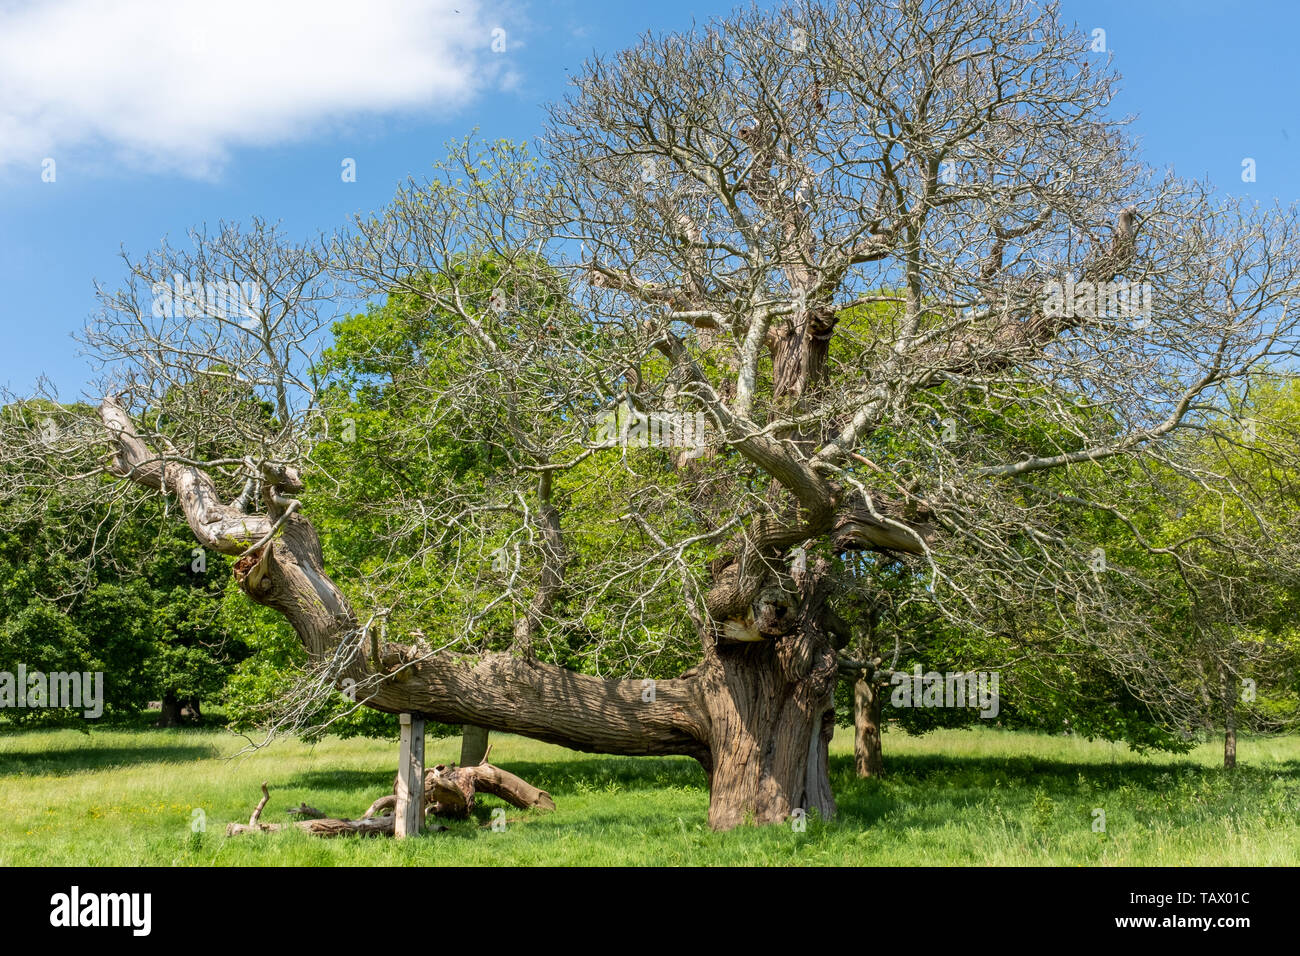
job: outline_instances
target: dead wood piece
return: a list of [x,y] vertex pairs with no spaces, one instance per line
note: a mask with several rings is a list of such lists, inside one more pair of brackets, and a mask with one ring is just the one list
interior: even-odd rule
[[486,792],[498,797],[515,807],[523,809],[533,808],[551,811],[556,809],[556,805],[549,793],[530,784],[514,774],[489,764],[481,764],[475,767],[461,769],[473,776],[475,792]]
[[[489,793],[520,809],[555,810],[557,805],[548,793],[533,786],[516,775],[486,763],[486,754],[483,762],[474,766],[438,765],[425,771],[425,817],[468,818],[472,813],[477,793]],[[288,824],[260,822],[260,816],[269,800],[268,784],[262,782],[262,795],[247,824],[231,823],[226,826],[226,835],[231,836],[252,832],[277,832],[293,827],[324,837],[395,835],[396,793],[383,796],[374,801],[359,820],[331,818],[321,811],[304,803],[288,810],[289,814],[303,818]],[[446,830],[445,826],[431,826],[426,829],[437,831]]]
[[267,781],[263,781],[261,785],[262,798],[256,806],[250,818],[249,825],[251,827],[257,826],[262,811],[269,800],[269,793]]
[[[227,837],[252,832],[277,832],[293,827],[324,837],[351,835],[368,836],[384,835],[391,836],[394,831],[394,818],[390,816],[369,816],[356,820],[330,818],[320,811],[303,803],[299,807],[288,810],[290,814],[316,817],[287,824],[259,822],[261,814],[269,800],[268,784],[264,781],[261,786],[262,796],[251,816],[248,824],[232,823],[228,824],[225,831]],[[376,810],[373,805],[369,814]]]
[[395,794],[390,794],[379,798],[371,805],[363,815],[362,819],[369,819],[381,813],[381,811],[387,810],[389,814],[395,813],[396,799]]
[[489,793],[520,809],[536,808],[546,810],[555,810],[556,806],[549,793],[533,786],[516,775],[484,762],[470,767],[457,767],[453,765],[438,765],[425,772],[426,801],[431,815],[466,817],[472,812],[476,793]]
[[298,828],[322,837],[330,837],[350,835],[365,836],[392,836],[394,827],[392,815],[368,819],[352,820],[328,818],[305,820],[287,824],[276,823],[249,825],[234,823],[228,824],[225,833],[227,837],[250,832],[277,832],[291,828]]

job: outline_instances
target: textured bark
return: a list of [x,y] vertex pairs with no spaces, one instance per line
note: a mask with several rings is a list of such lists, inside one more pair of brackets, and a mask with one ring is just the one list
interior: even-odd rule
[[802,398],[805,390],[824,381],[829,348],[837,318],[832,311],[805,309],[784,323],[772,337],[771,345],[774,372],[773,393],[778,398],[789,396],[796,400]]
[[[1139,602],[1102,589],[1073,561],[1058,560],[1058,506],[1115,508],[1081,478],[1030,486],[1021,475],[1149,456],[1157,493],[1175,429],[1236,418],[1230,386],[1297,341],[1287,304],[1297,281],[1294,217],[1257,221],[1211,203],[1200,185],[1150,184],[1117,126],[1099,114],[1115,78],[1077,68],[1078,43],[1054,16],[989,4],[939,3],[920,17],[912,5],[819,5],[800,11],[796,54],[789,57],[790,16],[739,15],[710,36],[653,39],[580,77],[577,94],[552,111],[546,151],[563,196],[523,158],[476,159],[468,143],[437,168],[436,186],[403,188],[398,201],[324,256],[295,248],[289,281],[268,282],[280,302],[241,340],[145,321],[139,290],[191,260],[164,250],[140,263],[87,338],[97,356],[118,360],[141,401],[229,375],[241,391],[274,392],[277,429],[255,454],[297,461],[306,446],[289,433],[307,421],[286,397],[290,359],[313,340],[330,288],[313,283],[326,272],[399,294],[415,307],[463,334],[472,375],[391,375],[392,400],[435,398],[436,422],[456,420],[456,440],[492,442],[503,465],[479,495],[446,494],[393,488],[390,509],[474,535],[483,515],[510,513],[533,553],[497,609],[512,608],[511,655],[461,657],[376,641],[325,573],[314,533],[291,497],[301,486],[292,470],[252,459],[208,462],[266,492],[266,515],[224,505],[202,469],[186,466],[159,435],[140,442],[121,407],[104,403],[118,474],[176,496],[201,544],[239,557],[238,583],[254,600],[283,612],[329,678],[355,685],[368,707],[526,735],[590,752],[694,755],[712,776],[714,825],[780,819],[788,809],[830,806],[825,742],[831,730],[827,595],[779,580],[797,547],[925,555],[939,602],[964,602],[980,616],[1022,587],[1029,605],[1058,591],[1097,650],[1117,649],[1112,670],[1125,681],[1143,672]],[[664,543],[648,521],[634,553],[584,562],[583,588],[564,596],[563,511],[575,465],[605,450],[578,439],[588,414],[615,400],[701,413],[716,439],[708,469],[718,481],[681,484],[637,473],[629,511],[607,517],[634,530],[642,506],[663,515]],[[585,678],[535,660],[534,647],[558,647],[590,626],[589,606],[613,592],[586,582],[641,580],[661,597],[666,575],[638,578],[656,566],[680,573],[704,659],[689,678],[661,682],[646,699],[639,682]],[[1088,308],[1047,308],[1043,293],[1054,276],[1091,284],[1119,277],[1163,290],[1149,331]],[[1015,429],[1037,416],[1073,438],[1070,450],[1022,459]],[[468,234],[517,307],[481,312],[482,272],[464,258]],[[261,226],[240,255],[237,237],[212,247],[233,262],[263,260]],[[459,190],[450,184],[489,166],[506,189]],[[1067,392],[1074,382],[1096,383],[1098,414],[1082,413]],[[1112,203],[1124,207],[1106,244],[1091,217]],[[945,407],[963,427],[956,443],[930,424]],[[703,594],[698,555],[723,553]],[[931,512],[953,547],[927,548]],[[587,269],[598,295],[575,295],[574,270]],[[887,77],[906,97],[880,96],[874,78]],[[193,426],[202,434],[207,400],[194,402]],[[564,239],[581,232],[580,262]],[[1126,392],[1137,367],[1151,380]],[[842,316],[845,348],[830,349]],[[895,454],[900,433],[916,451]]]
[[247,824],[229,823],[224,834],[228,837],[253,832],[277,832],[291,828],[297,828],[321,837],[350,836],[393,836],[395,817],[387,815],[385,816],[353,820],[329,818],[296,821],[288,824],[270,823]]
[[864,778],[878,777],[884,774],[881,729],[883,688],[872,681],[859,676],[854,683],[855,768],[858,776]]
[[222,503],[211,479],[199,469],[172,462],[162,465],[138,437],[126,412],[110,397],[101,404],[101,415],[118,451],[112,469],[121,476],[174,494],[199,542],[221,553],[239,556],[234,569],[237,584],[251,600],[280,612],[291,623],[313,662],[335,659],[340,641],[356,642],[357,653],[342,656],[347,663],[335,674],[338,685],[351,678],[363,692],[366,705],[385,712],[422,714],[429,719],[511,732],[589,752],[628,754],[688,754],[707,761],[703,712],[696,687],[688,681],[661,681],[655,701],[643,702],[639,680],[618,681],[576,674],[554,665],[493,653],[474,659],[447,653],[422,653],[418,647],[376,642],[373,633],[365,633],[345,596],[325,572],[319,540],[309,521],[296,511],[285,496],[303,487],[294,472],[286,471],[266,475],[267,516],[246,515]]
[[322,836],[359,835],[393,835],[395,817],[372,818],[368,817],[358,820],[350,820],[327,818],[314,809],[303,805],[291,812],[314,817],[314,819],[300,820],[291,824],[261,823],[260,816],[270,798],[268,784],[264,781],[261,786],[262,797],[251,814],[249,824],[229,823],[224,834],[228,837],[253,832],[276,832],[293,827]]
[[[710,775],[709,823],[714,829],[728,829],[744,823],[771,823],[786,820],[794,809],[817,810],[827,818],[835,813],[827,771],[827,748],[833,726],[832,703],[826,680],[796,679],[789,673],[789,657],[805,653],[794,636],[773,644],[763,643],[723,650],[715,667],[706,671],[714,766]],[[833,659],[828,654],[816,663],[820,670],[833,666]]]
[[582,675],[542,662],[521,660],[506,654],[488,654],[475,661],[454,655],[438,654],[419,660],[381,684],[367,704],[388,712],[418,712],[438,721],[453,723],[471,722],[486,729],[515,733],[587,752],[638,755],[684,754],[707,760],[708,750],[703,742],[706,722],[697,682],[690,680],[658,680],[654,701],[643,700],[640,680],[612,680]]
[[[773,570],[794,547],[834,534],[853,546],[872,537],[915,550],[915,541],[869,515],[850,527],[836,524],[839,502],[829,484],[784,446],[756,435],[735,440],[735,448],[774,477],[769,492],[773,513],[752,522],[734,546],[734,559],[717,563],[705,604],[713,620],[722,624],[700,670],[709,720],[711,754],[709,821],[714,829],[728,829],[747,822],[762,824],[784,821],[797,809],[830,817],[836,809],[829,781],[828,747],[834,728],[833,690],[837,679],[836,653],[829,635],[829,578],[825,558],[795,569],[788,577]],[[826,360],[836,319],[832,312],[805,306],[768,333],[765,343],[772,357],[773,394],[795,410],[825,378]],[[794,432],[785,439],[794,446],[812,446],[824,436]],[[807,289],[816,281],[811,274],[790,274],[791,287]],[[801,224],[794,218],[785,224],[788,237],[800,234]]]
[[710,825],[724,830],[748,822],[760,824],[785,821],[796,808],[832,817],[835,807],[828,774],[828,747],[834,728],[833,692],[838,673],[836,654],[825,626],[827,589],[826,561],[819,558],[810,569],[801,569],[790,578],[767,584],[749,613],[748,626],[761,640],[721,643],[708,654],[701,671],[710,719],[710,748],[714,759],[710,779]]
[[[535,787],[516,775],[486,763],[470,767],[438,766],[425,770],[423,791],[424,817],[467,817],[473,812],[476,793],[490,793],[521,809],[556,810],[555,802],[547,792]],[[262,785],[262,796],[247,824],[229,823],[225,832],[228,837],[253,832],[277,832],[292,827],[324,837],[349,835],[372,836],[396,836],[397,792],[376,799],[359,820],[330,818],[314,808],[302,804],[288,812],[301,817],[310,817],[287,824],[260,822],[260,816],[269,800],[269,791],[265,781]],[[426,831],[446,828],[425,826]],[[400,775],[394,783],[395,792],[400,783]]]

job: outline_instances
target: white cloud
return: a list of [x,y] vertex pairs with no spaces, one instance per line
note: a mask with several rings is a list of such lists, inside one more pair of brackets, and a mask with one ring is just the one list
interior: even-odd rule
[[89,152],[103,160],[105,151],[131,165],[165,168],[196,176],[209,176],[235,147],[269,145],[298,139],[326,125],[366,115],[427,111],[446,116],[496,81],[505,64],[490,51],[492,22],[485,22],[478,0],[219,0],[202,3],[179,0],[46,0],[32,4],[0,2],[0,166],[39,165],[41,158]]

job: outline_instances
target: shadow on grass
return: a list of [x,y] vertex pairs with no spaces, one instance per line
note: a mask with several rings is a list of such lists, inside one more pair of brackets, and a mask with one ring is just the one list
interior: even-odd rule
[[938,817],[954,815],[993,794],[1007,806],[1029,805],[1043,798],[1065,802],[1085,797],[1129,792],[1138,801],[1168,802],[1171,807],[1192,795],[1223,797],[1261,792],[1276,784],[1278,776],[1292,778],[1287,786],[1300,792],[1300,761],[1288,760],[1261,766],[1240,766],[1230,774],[1219,767],[1184,761],[1155,765],[1139,761],[1073,762],[1018,756],[980,757],[929,755],[886,756],[886,773],[882,779],[858,779],[852,757],[832,756],[830,768],[840,823],[870,826],[897,808],[921,806],[949,808]]
[[553,763],[543,763],[515,761],[500,766],[555,796],[562,794],[629,791],[645,791],[672,788],[707,789],[707,775],[696,760],[686,757],[598,757]]
[[[1081,777],[1099,788],[1123,784],[1148,789],[1162,789],[1172,779],[1221,780],[1234,777],[1245,779],[1261,775],[1271,778],[1279,773],[1300,779],[1300,760],[1241,765],[1229,776],[1218,766],[1209,766],[1189,760],[1155,764],[1136,760],[1122,760],[1111,762],[1073,762],[1026,756],[981,757],[932,755],[886,755],[886,779],[922,782],[943,778],[941,782],[955,782],[974,787],[1015,784],[1029,784],[1049,790],[1053,788],[1075,790]],[[836,755],[830,760],[832,777],[855,779],[852,757]]]
[[[671,787],[700,789],[707,788],[707,778],[699,764],[691,758],[623,757],[605,757],[548,763],[516,761],[504,762],[497,765],[554,796],[578,793],[657,790]],[[306,771],[282,782],[280,786],[328,791],[374,790],[377,796],[391,791],[396,771],[391,772],[358,770]]]
[[220,750],[214,746],[190,743],[130,747],[107,747],[91,746],[84,750],[64,749],[49,751],[14,751],[0,752],[0,776],[23,774],[28,775],[60,775],[149,763],[196,761],[221,757]]
[[347,770],[327,771],[315,770],[302,772],[286,780],[280,781],[279,786],[285,789],[307,789],[315,791],[350,792],[359,790],[368,792],[373,791],[376,798],[392,791],[396,774],[396,767],[392,772],[359,770]]

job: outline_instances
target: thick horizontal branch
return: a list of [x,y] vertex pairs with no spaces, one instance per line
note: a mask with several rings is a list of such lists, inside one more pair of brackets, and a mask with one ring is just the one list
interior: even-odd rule
[[477,725],[491,730],[515,733],[586,752],[631,755],[690,755],[706,761],[707,717],[697,684],[690,680],[615,680],[580,674],[546,663],[519,659],[506,654],[488,654],[476,660],[444,652],[418,660],[381,685],[367,703],[384,711],[419,713],[439,722]]
[[[706,712],[694,681],[613,680],[578,674],[554,665],[494,653],[473,660],[447,651],[422,654],[387,644],[377,663],[366,654],[339,647],[345,641],[356,642],[363,633],[345,596],[325,573],[319,539],[302,513],[289,514],[281,533],[257,553],[243,556],[234,568],[237,583],[252,600],[281,612],[295,629],[313,661],[341,661],[331,678],[340,685],[350,678],[365,705],[389,713],[419,713],[436,720],[519,734],[584,751],[632,755],[684,754],[708,761]],[[220,503],[210,478],[197,469],[167,464],[165,486],[176,494],[199,541],[237,555],[250,544],[235,535],[263,535],[272,527],[268,519],[240,515]],[[164,468],[149,453],[122,407],[109,398],[102,405],[103,420],[118,448],[115,473],[153,487],[164,487]],[[300,487],[295,474],[269,474],[265,478]],[[542,476],[544,490],[550,475]]]

